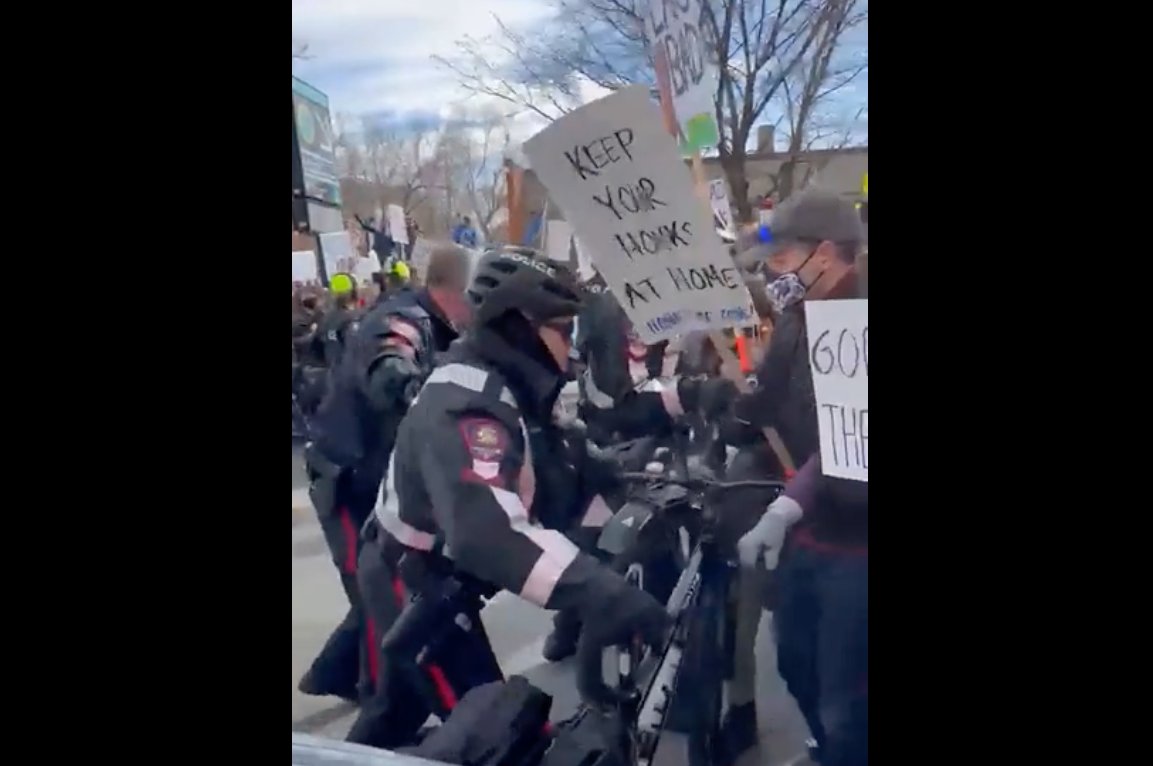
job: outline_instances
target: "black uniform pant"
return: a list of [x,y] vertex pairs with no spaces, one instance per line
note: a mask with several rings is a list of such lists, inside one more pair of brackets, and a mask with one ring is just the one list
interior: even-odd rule
[[316,693],[337,695],[352,699],[359,698],[366,690],[360,684],[362,678],[361,667],[367,660],[369,652],[364,629],[363,610],[357,579],[359,548],[359,530],[371,509],[371,501],[354,493],[346,472],[335,476],[309,465],[310,486],[309,491],[327,545],[349,603],[349,608],[344,617],[331,634],[306,675],[307,687]]
[[347,737],[350,742],[386,749],[396,749],[413,743],[419,730],[432,714],[445,721],[461,697],[476,686],[504,679],[480,619],[465,625],[457,623],[444,627],[434,649],[418,664],[389,659],[380,649],[381,641],[408,603],[410,594],[397,573],[399,559],[405,550],[373,524],[369,524],[361,547],[358,579],[365,609],[368,639],[373,648],[366,665],[373,692],[362,700],[360,712]]

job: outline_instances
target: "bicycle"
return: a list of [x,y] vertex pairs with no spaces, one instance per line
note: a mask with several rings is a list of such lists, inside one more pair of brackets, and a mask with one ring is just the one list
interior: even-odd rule
[[[603,681],[603,648],[583,641],[577,656],[577,686],[583,700],[592,707],[612,710],[621,723],[620,751],[627,754],[626,764],[651,766],[672,704],[685,671],[693,675],[688,742],[689,766],[708,766],[719,759],[724,680],[730,675],[729,662],[732,656],[733,632],[726,608],[736,566],[720,548],[716,533],[717,516],[713,509],[715,493],[750,488],[784,490],[781,481],[718,481],[689,471],[682,458],[673,469],[662,474],[622,473],[622,481],[684,490],[684,502],[697,511],[695,545],[667,603],[675,625],[663,647],[647,653],[634,644],[618,655],[618,681],[614,689]],[[668,506],[654,506],[654,519],[668,512]],[[627,575],[637,585],[635,570]]]

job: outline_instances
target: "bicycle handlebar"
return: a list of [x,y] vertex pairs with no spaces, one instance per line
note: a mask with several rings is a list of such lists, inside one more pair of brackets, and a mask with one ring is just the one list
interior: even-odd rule
[[683,479],[662,474],[623,472],[617,475],[622,481],[651,483],[656,482],[684,487],[692,491],[715,489],[724,491],[729,490],[754,488],[765,489],[782,489],[786,486],[785,482],[777,480],[751,480],[723,481],[701,478],[695,478]]

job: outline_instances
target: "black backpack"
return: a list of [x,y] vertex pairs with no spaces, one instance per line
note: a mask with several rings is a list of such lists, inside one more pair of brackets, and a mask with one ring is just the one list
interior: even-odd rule
[[590,708],[582,708],[576,715],[555,726],[551,745],[538,766],[628,766],[628,737],[619,718],[612,714],[606,714]]
[[448,720],[431,731],[419,745],[400,751],[418,757],[463,766],[534,766],[549,743],[547,731],[552,698],[519,676],[513,676],[508,681],[485,684],[472,689],[459,701]]

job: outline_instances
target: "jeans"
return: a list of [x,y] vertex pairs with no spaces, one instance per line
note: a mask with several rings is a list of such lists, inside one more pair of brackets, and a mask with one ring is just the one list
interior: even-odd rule
[[798,545],[788,551],[777,571],[778,601],[774,615],[778,647],[778,668],[821,749],[821,766],[868,766],[868,554],[820,550]]

